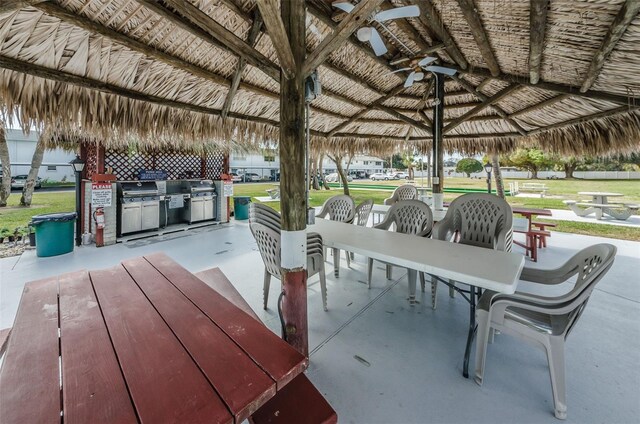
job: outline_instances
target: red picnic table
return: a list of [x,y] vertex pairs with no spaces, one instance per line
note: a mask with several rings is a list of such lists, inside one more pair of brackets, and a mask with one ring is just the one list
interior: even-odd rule
[[524,233],[525,235],[525,244],[514,240],[514,243],[524,248],[534,262],[537,261],[537,248],[540,247],[546,246],[546,237],[551,235],[546,231],[546,227],[555,227],[555,224],[543,222],[536,222],[533,220],[535,216],[552,216],[552,212],[547,209],[518,207],[514,206],[512,208],[512,212],[523,216],[527,221],[526,229],[516,229],[513,231]]
[[155,254],[124,262],[120,265],[106,270],[77,272],[26,284],[0,373],[0,422],[5,423],[128,423],[195,422],[224,423],[241,422],[252,414],[307,368],[308,360],[266,327],[165,255]]

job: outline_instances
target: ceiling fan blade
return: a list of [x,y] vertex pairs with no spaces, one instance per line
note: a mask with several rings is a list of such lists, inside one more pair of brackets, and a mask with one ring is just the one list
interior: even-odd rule
[[371,27],[361,27],[356,33],[356,35],[359,41],[363,42],[370,41],[372,36],[372,31],[376,30],[375,29]]
[[389,20],[395,19],[412,17],[416,17],[420,15],[420,10],[418,6],[413,5],[411,6],[398,7],[377,13],[374,18],[376,21],[383,22]]
[[415,76],[415,71],[413,72],[411,72],[407,78],[404,85],[405,88],[412,86],[414,82]]
[[336,1],[332,3],[332,6],[349,13],[355,8],[355,6],[349,2],[345,1]]
[[444,74],[450,76],[451,76],[455,75],[457,71],[453,69],[439,66],[429,66],[424,68],[425,70],[438,73]]
[[385,74],[386,75],[392,74],[404,71],[411,70],[414,68],[408,67],[405,68],[403,68],[392,71]]
[[396,59],[389,62],[390,65],[397,65],[397,64],[411,60],[411,59],[407,57],[403,57],[403,58]]
[[437,60],[437,58],[428,56],[418,62],[418,65],[422,67],[426,66],[433,62]]
[[380,35],[376,29],[372,27],[371,30],[371,37],[369,41],[377,57],[385,54],[388,51]]

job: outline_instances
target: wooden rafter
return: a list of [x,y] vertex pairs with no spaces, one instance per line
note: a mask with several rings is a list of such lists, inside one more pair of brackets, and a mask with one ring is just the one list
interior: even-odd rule
[[326,60],[332,52],[338,48],[360,27],[365,23],[367,19],[384,0],[370,0],[366,2],[361,2],[338,24],[333,33],[325,37],[318,47],[307,57],[303,66],[302,71],[304,76],[308,75]]
[[258,68],[278,82],[280,71],[277,66],[262,54],[218,23],[204,12],[190,3],[177,0],[163,0],[180,15],[176,14],[163,6],[156,0],[135,0],[164,18],[172,22],[181,28],[209,42],[217,47],[221,47],[233,54],[244,58],[250,64]]
[[631,22],[640,10],[640,1],[636,0],[626,0],[609,29],[604,39],[602,44],[594,56],[586,75],[585,79],[579,91],[584,93],[589,90],[596,80],[606,60],[615,47],[617,43],[623,35]]
[[540,68],[542,59],[548,7],[550,0],[530,0],[530,41],[529,64],[530,84],[537,84],[540,78]]
[[[229,112],[235,95],[241,82],[242,75],[246,66],[247,61],[243,58],[240,58],[237,68],[232,79],[228,94],[225,99],[221,113],[222,118],[225,119]],[[256,42],[262,26],[262,18],[259,13],[255,13],[255,15],[248,37],[247,42],[249,45],[254,46]]]
[[561,94],[556,96],[519,110],[510,114],[510,117],[514,117],[532,112],[554,104],[563,100],[572,97],[567,94]]
[[282,71],[287,79],[291,78],[294,74],[296,67],[290,43],[284,28],[284,24],[280,15],[279,0],[257,0],[258,6],[266,27],[279,60]]
[[40,3],[47,0],[3,0],[0,4],[0,14],[11,12],[23,8],[35,5],[35,4]]
[[[522,135],[527,135],[527,133],[512,117],[507,115],[505,111],[497,105],[493,104],[492,106],[495,111],[506,121]],[[488,101],[489,97],[484,94],[467,81],[462,78],[455,76],[454,79],[458,82],[470,93],[478,97],[484,102]]]
[[403,121],[409,124],[414,127],[425,131],[429,134],[431,134],[432,129],[428,126],[423,123],[416,120],[403,114],[398,112],[390,107],[385,106],[381,104],[377,104],[374,108],[378,110],[382,111]]
[[418,3],[421,10],[421,12],[417,19],[426,27],[433,31],[444,44],[447,52],[456,63],[463,69],[467,69],[468,64],[464,56],[457,46],[455,42],[444,25],[435,7],[431,2],[431,0],[423,0]]
[[[551,91],[562,94],[569,94],[575,96],[606,101],[623,105],[634,104],[640,101],[640,97],[626,96],[607,92],[590,90],[582,94],[577,87],[556,83],[548,82],[540,80],[537,84],[532,84],[528,79],[524,79],[520,76],[503,73],[494,79],[497,80],[541,89]],[[487,78],[494,78],[486,69],[470,67],[466,70],[451,64],[447,64],[448,68],[456,69],[459,73],[480,76]]]
[[493,76],[498,76],[500,73],[500,68],[489,41],[478,12],[473,0],[457,0],[459,6],[469,26],[469,28],[474,38],[482,56],[490,71]]
[[467,120],[469,118],[476,115],[488,107],[514,92],[514,91],[522,87],[516,84],[513,84],[501,90],[497,93],[483,101],[481,104],[475,107],[471,110],[465,113],[461,116],[457,118],[447,125],[444,129],[444,133],[448,132]]

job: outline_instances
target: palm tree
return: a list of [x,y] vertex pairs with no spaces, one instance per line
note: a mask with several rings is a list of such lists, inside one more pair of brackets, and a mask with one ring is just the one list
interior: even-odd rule
[[39,169],[42,163],[45,146],[45,132],[43,131],[39,136],[34,153],[32,158],[30,170],[28,174],[27,179],[23,188],[20,204],[22,206],[31,207],[32,197],[38,175]]
[[4,207],[7,205],[7,201],[11,191],[11,172],[9,152],[5,134],[5,130],[4,126],[0,121],[0,162],[2,165],[2,182],[0,185],[0,207]]

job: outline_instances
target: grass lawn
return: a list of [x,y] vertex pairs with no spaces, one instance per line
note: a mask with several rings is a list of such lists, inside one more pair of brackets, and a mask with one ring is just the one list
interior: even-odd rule
[[21,193],[12,193],[8,200],[8,206],[0,209],[0,229],[5,228],[12,230],[20,226],[26,226],[30,221],[32,216],[42,214],[64,212],[71,212],[75,211],[75,192],[37,192],[33,193],[32,206],[28,208],[19,206]]

